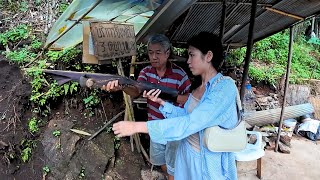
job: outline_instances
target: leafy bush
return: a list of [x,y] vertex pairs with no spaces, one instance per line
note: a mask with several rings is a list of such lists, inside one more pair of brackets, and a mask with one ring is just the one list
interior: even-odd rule
[[15,28],[10,30],[5,31],[5,32],[0,34],[0,43],[5,46],[6,44],[7,46],[8,42],[12,42],[12,43],[25,39],[27,39],[29,35],[30,30],[29,32],[27,25],[19,25]]
[[[289,35],[288,31],[283,31],[267,38],[263,40],[256,42],[253,48],[252,55],[252,62],[249,68],[249,76],[258,82],[265,81],[269,83],[274,84],[285,74],[286,70],[288,55],[288,49]],[[303,79],[313,78],[316,79],[320,79],[320,64],[319,60],[320,58],[319,47],[313,46],[307,43],[303,36],[299,36],[295,38],[293,46],[293,54],[291,67],[290,80],[291,83],[299,83]],[[230,64],[236,65],[238,66],[242,64],[245,57],[246,48],[245,47],[233,50],[228,56],[227,61]]]

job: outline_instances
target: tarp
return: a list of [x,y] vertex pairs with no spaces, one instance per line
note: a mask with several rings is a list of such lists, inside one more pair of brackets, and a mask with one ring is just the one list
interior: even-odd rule
[[[67,32],[63,36],[50,46],[50,49],[62,49],[74,46],[82,42],[83,38],[83,33],[82,20],[91,20],[95,21],[99,20],[104,21],[110,21],[126,23],[130,23],[134,25],[135,33],[136,35],[153,14],[156,9],[162,4],[164,0],[103,0],[89,13],[77,24]],[[87,12],[99,1],[97,0],[74,0],[68,7],[65,11],[54,24],[49,33],[47,37],[45,46],[46,46],[55,40],[61,34],[68,29]]]

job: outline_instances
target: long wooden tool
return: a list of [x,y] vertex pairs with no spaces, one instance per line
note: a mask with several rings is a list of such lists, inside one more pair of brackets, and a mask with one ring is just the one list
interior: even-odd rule
[[106,85],[109,81],[118,80],[124,92],[131,96],[136,97],[142,94],[144,90],[148,91],[152,89],[160,89],[161,93],[159,97],[170,101],[175,101],[178,95],[178,91],[174,89],[147,82],[138,82],[129,78],[122,76],[110,74],[95,73],[79,72],[70,71],[54,70],[43,69],[43,72],[53,77],[57,81],[59,85],[66,83],[70,81],[75,81],[79,82],[82,87],[95,88],[100,88],[104,85]]

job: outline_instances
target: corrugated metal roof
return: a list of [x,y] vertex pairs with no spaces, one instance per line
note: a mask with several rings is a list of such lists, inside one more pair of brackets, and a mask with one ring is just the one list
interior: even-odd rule
[[[82,21],[85,20],[97,21],[97,20],[118,22],[125,23],[129,23],[134,25],[136,35],[153,14],[155,10],[165,1],[163,0],[143,0],[145,1],[137,0],[102,0],[95,8],[90,11],[91,7],[92,7],[100,1],[98,0],[73,0],[66,10],[59,18],[54,24],[49,33],[46,42],[45,46],[49,45],[53,43],[50,47],[52,49],[62,49],[74,46],[82,42],[83,40],[83,28]],[[74,26],[77,20],[82,20]],[[64,34],[61,38],[57,40],[63,32]],[[81,17],[88,12],[89,12],[85,17]]]
[[[161,28],[154,29],[152,25],[144,32],[149,33],[165,33],[169,36],[173,43],[184,43],[191,37],[202,31],[208,31],[219,35],[222,9],[222,0],[197,0],[187,9],[183,12],[170,11],[165,14],[157,14],[157,18],[165,17],[167,15],[178,13],[183,14],[170,24],[161,23]],[[266,37],[287,28],[291,25],[302,20],[300,20],[268,10],[264,7],[272,8],[287,13],[306,18],[320,13],[320,0],[258,0],[254,33],[254,39],[255,41]],[[235,44],[242,46],[247,43],[249,22],[251,10],[251,0],[227,0],[224,43],[227,44]],[[140,35],[138,41],[144,41],[144,35]],[[154,18],[154,24],[157,24],[157,20]]]

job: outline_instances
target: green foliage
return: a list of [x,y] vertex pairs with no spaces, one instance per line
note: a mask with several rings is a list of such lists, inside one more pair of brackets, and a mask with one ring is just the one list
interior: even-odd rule
[[43,0],[36,0],[34,1],[36,6],[40,6],[41,5],[41,1]]
[[43,170],[43,174],[46,175],[50,172],[50,168],[47,166],[45,166],[41,169]]
[[231,50],[226,59],[226,63],[229,64],[239,66],[241,65],[245,57],[246,53],[246,48],[240,48],[232,50]]
[[33,117],[33,118],[30,119],[28,123],[28,128],[31,133],[37,133],[39,130],[38,124],[38,120],[37,119]]
[[52,133],[54,137],[59,137],[61,135],[61,131],[57,130],[54,130]]
[[[25,25],[20,25],[16,27],[1,34],[0,35],[0,43],[5,46],[8,45],[9,49],[2,54],[5,54],[6,58],[15,63],[22,65],[25,63],[29,62],[35,58],[37,56],[35,52],[37,52],[40,48],[42,44],[39,40],[34,37],[36,36],[30,36],[31,30],[30,28]],[[24,44],[22,48],[16,50],[17,46],[18,48],[20,44]]]
[[22,140],[20,144],[21,144],[22,150],[20,155],[23,162],[28,162],[32,154],[32,148],[33,150],[36,146],[35,142],[31,140]]
[[85,177],[85,169],[86,168],[82,167],[78,176],[79,179],[84,179]]
[[23,149],[21,153],[21,158],[23,162],[25,162],[29,161],[29,157],[30,158],[32,154],[32,149],[30,147],[26,147],[28,148]]
[[59,6],[59,13],[62,13],[68,8],[69,4],[64,3],[60,3]]
[[29,7],[28,2],[24,0],[22,1],[20,1],[19,4],[19,10],[23,12],[27,12]]
[[35,39],[31,42],[31,46],[33,49],[37,49],[41,48],[42,44],[42,42],[37,39]]
[[71,95],[72,95],[78,91],[78,87],[79,83],[77,82],[71,82],[67,83],[63,85],[64,91],[64,95],[70,94]]
[[116,136],[115,136],[113,140],[114,140],[114,147],[115,149],[119,149],[121,144],[120,143],[120,138]]
[[0,43],[5,46],[6,45],[10,42],[14,43],[28,38],[29,34],[30,31],[29,31],[27,26],[25,25],[19,25],[15,28],[10,30],[5,31],[5,32],[0,34]]
[[[255,43],[252,54],[252,62],[249,68],[249,76],[258,82],[261,81],[265,81],[269,83],[274,84],[285,74],[287,64],[288,54],[288,49],[289,35],[288,31],[284,31],[276,34],[265,39]],[[319,47],[312,46],[306,42],[303,36],[300,36],[295,38],[293,46],[293,52],[291,68],[290,79],[290,83],[299,83],[301,79],[305,79],[312,78],[319,79],[320,77],[319,63],[320,55],[319,50],[318,52]],[[238,65],[242,64],[245,56],[246,48],[241,48],[232,50],[227,60],[228,64]]]
[[52,81],[52,83],[49,83],[46,79],[41,69],[46,67],[45,61],[39,61],[38,66],[39,67],[34,67],[27,70],[27,74],[32,78],[31,84],[32,88],[32,93],[30,99],[31,103],[32,101],[36,107],[43,107],[49,104],[49,101],[54,100],[63,95],[74,95],[78,90],[78,86],[80,85],[76,82],[69,82],[63,85],[64,86],[59,86],[56,81]]
[[83,99],[83,101],[85,105],[86,109],[89,112],[84,114],[87,115],[90,117],[94,115],[93,108],[99,104],[101,100],[99,96],[97,95],[98,91],[97,89],[93,89],[89,94],[89,96]]
[[183,48],[179,48],[173,47],[173,54],[180,56],[184,56],[187,57],[187,49]]
[[32,59],[36,57],[36,54],[31,52],[28,49],[24,48],[19,49],[21,50],[11,51],[7,53],[6,54],[6,58],[7,58],[12,61],[18,64],[22,64],[28,62]]
[[49,60],[53,61],[51,62],[56,62],[58,61],[66,63],[68,63],[75,58],[81,53],[81,50],[74,48],[66,48],[66,49],[59,51],[48,51],[46,55],[48,56]]
[[146,45],[141,43],[142,44],[137,44],[137,60],[142,61],[146,61],[150,60],[148,58],[147,47]]

